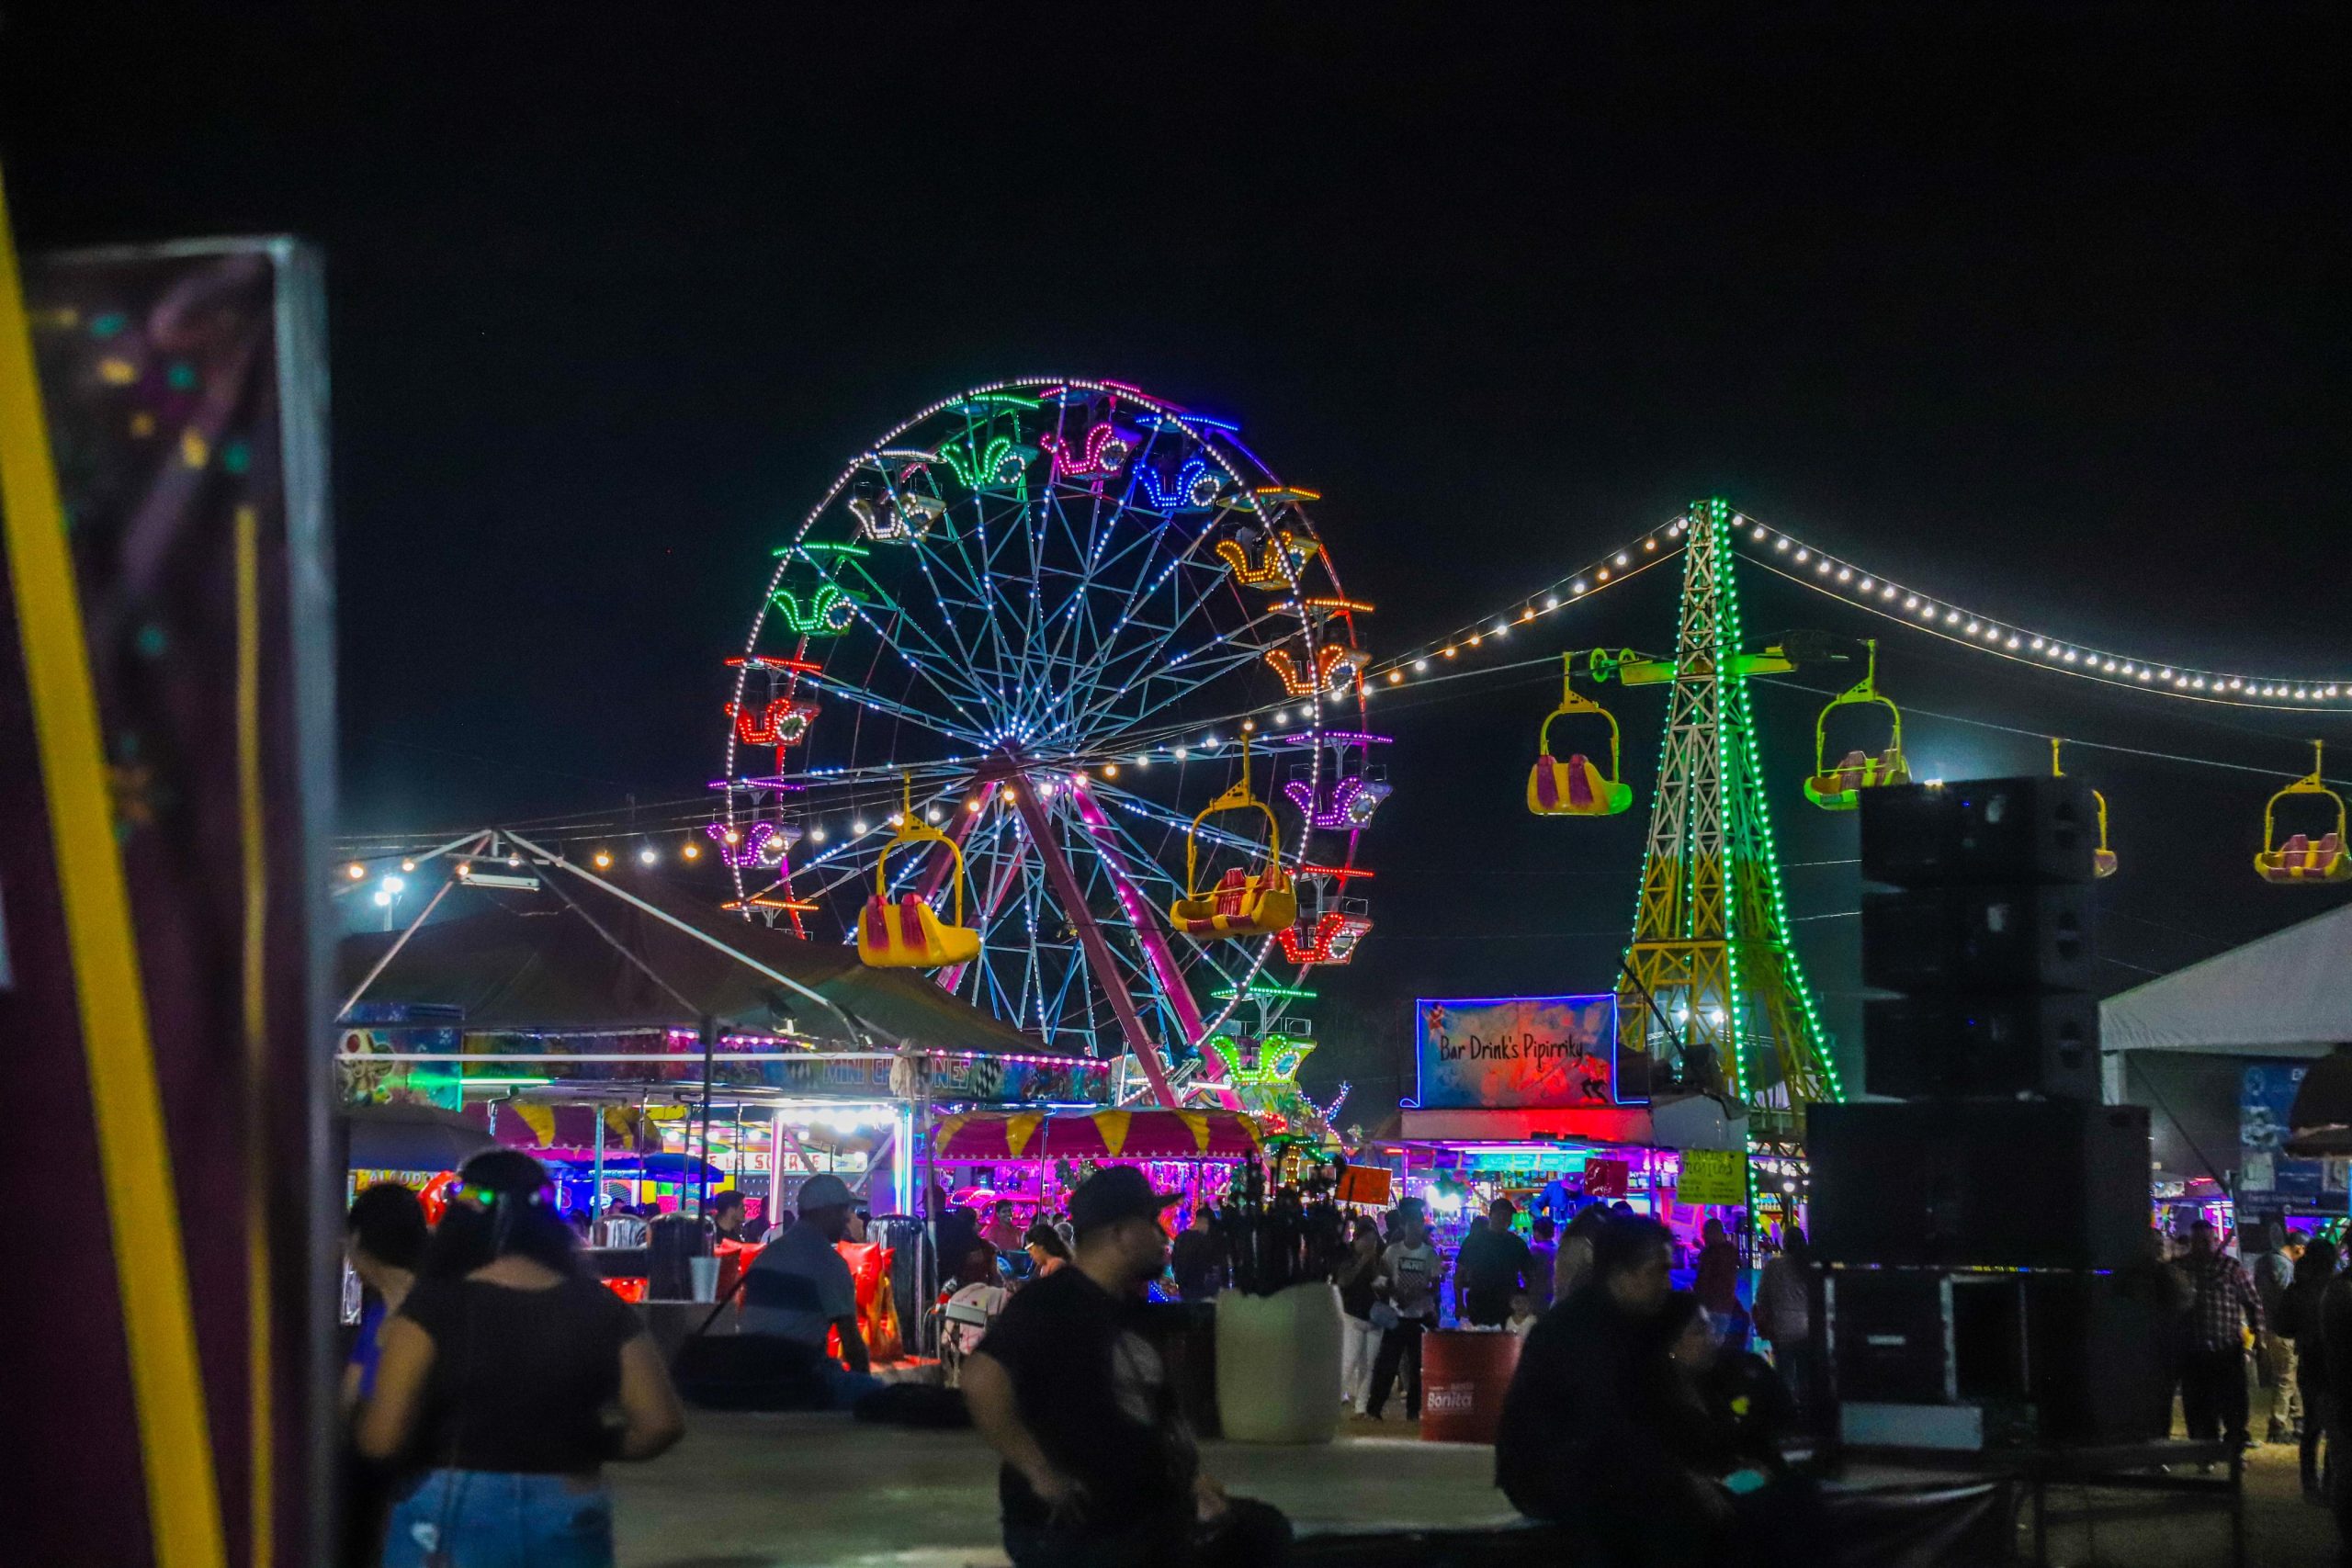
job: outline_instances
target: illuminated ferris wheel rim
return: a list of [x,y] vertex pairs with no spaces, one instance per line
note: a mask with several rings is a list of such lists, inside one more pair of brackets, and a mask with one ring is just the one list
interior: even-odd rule
[[[1136,569],[1122,558],[1139,551],[1148,588],[1126,590],[1129,611],[1182,572],[1196,580],[1171,594],[1173,618],[1162,641],[1212,600],[1228,623],[1210,642],[1191,648],[1170,666],[1200,654],[1198,677],[1191,673],[1148,711],[1098,701],[1051,730],[1038,705],[1069,706],[1062,683],[1075,671],[1096,678],[1128,620],[1125,615],[1091,648],[1092,664],[1070,659],[1037,663],[1027,643],[992,655],[1005,663],[967,657],[955,676],[937,674],[946,637],[931,640],[928,647],[910,649],[909,629],[915,618],[885,594],[888,612],[852,611],[856,629],[871,636],[871,646],[856,645],[867,660],[864,672],[837,673],[853,642],[829,637],[820,660],[804,629],[796,654],[795,689],[830,699],[824,712],[855,707],[865,711],[854,722],[855,752],[849,766],[812,766],[752,779],[738,767],[741,746],[737,726],[729,725],[726,774],[714,786],[725,790],[727,831],[737,829],[741,793],[756,785],[791,794],[808,807],[845,791],[888,814],[881,800],[895,795],[903,777],[920,796],[912,802],[925,820],[934,823],[959,804],[977,813],[989,791],[1019,789],[1034,781],[1074,807],[1082,791],[1166,835],[1189,824],[1189,801],[1174,808],[1107,778],[1123,763],[1175,760],[1181,769],[1190,749],[1204,761],[1230,761],[1245,721],[1276,705],[1272,702],[1230,705],[1209,716],[1182,714],[1183,701],[1254,665],[1262,668],[1273,652],[1297,649],[1299,662],[1277,667],[1289,694],[1277,700],[1297,707],[1304,729],[1283,739],[1306,753],[1307,801],[1320,800],[1326,776],[1325,713],[1351,694],[1356,702],[1340,736],[1362,731],[1361,662],[1328,689],[1320,682],[1329,660],[1323,647],[1338,645],[1343,635],[1326,625],[1332,613],[1310,605],[1345,606],[1344,644],[1354,648],[1353,607],[1345,601],[1331,560],[1302,503],[1310,494],[1290,489],[1240,439],[1230,423],[1193,413],[1130,385],[1105,379],[1047,376],[998,380],[939,400],[890,429],[840,471],[781,551],[737,665],[730,715],[741,713],[750,696],[763,636],[769,634],[796,563],[813,563],[814,552],[840,551],[842,545],[817,537],[855,487],[879,477],[891,502],[899,500],[892,465],[941,462],[952,443],[994,426],[998,412],[981,412],[996,399],[1029,411],[1107,408],[1106,422],[1123,414],[1152,433],[1121,457],[1134,459],[1121,474],[1126,493],[1113,498],[1099,479],[1091,487],[1092,525],[1080,583],[1091,587],[1096,568]],[[905,550],[909,565],[899,580],[910,581],[918,567],[933,592],[943,592],[933,564],[944,553],[942,537],[960,549],[967,534],[952,521],[958,508],[969,505],[982,558],[964,560],[965,575],[952,586],[965,588],[984,607],[1006,607],[993,594],[1003,576],[986,532],[991,505],[1005,513],[1001,483],[969,482],[953,498],[938,501],[911,536],[865,536],[875,551]],[[1065,470],[1075,444],[1041,432],[1058,413],[1039,420],[1038,445],[1052,446],[1053,461],[1032,500],[1026,474],[1015,475],[1020,502],[1008,512],[1035,535],[1026,542],[1031,556],[1031,634],[1053,629],[1037,624],[1035,557],[1053,521],[1067,524],[1069,505],[1087,489]],[[1180,967],[1206,983],[1184,989],[1246,987],[1265,968],[1276,944],[1272,934],[1232,944],[1248,952],[1179,947]],[[1266,570],[1279,569],[1282,581],[1256,584],[1288,592],[1256,605],[1210,555],[1212,545],[1226,537],[1264,540]],[[808,873],[837,872],[813,893],[812,903],[854,889],[865,869],[865,850],[831,845],[797,868]],[[1165,944],[1166,935],[1147,931],[1158,913],[1133,920],[1136,878],[1123,876],[1117,855],[1104,854],[1114,885],[1125,883],[1105,922],[1136,926],[1136,936]],[[1171,499],[1159,474],[1146,469],[1158,443],[1173,439],[1182,462]],[[962,414],[967,422],[934,451],[903,444],[929,423]],[[1309,868],[1313,835],[1304,823],[1281,843],[1282,861],[1295,868]],[[936,708],[904,701],[916,676],[930,682],[933,700],[956,705],[962,722],[945,721]],[[944,753],[910,757],[895,739],[909,727],[944,743]],[[886,698],[876,686],[876,672],[894,657],[910,671],[910,683]],[[1213,850],[1246,847],[1246,840],[1206,827],[1199,840]],[[887,756],[872,757],[865,719],[892,735]],[[1200,1037],[1225,1025],[1231,1003],[1187,1028]],[[1259,753],[1256,776],[1272,785],[1278,761],[1271,746]],[[1305,575],[1318,564],[1328,598],[1309,599]],[[1142,882],[1182,886],[1163,867],[1147,863]],[[1346,836],[1338,871],[1354,875],[1355,834]],[[1083,461],[1091,464],[1102,444],[1104,425],[1090,431]],[[885,824],[880,820],[854,820],[856,838],[872,840]],[[1147,516],[1150,525],[1122,542],[1119,525]],[[741,900],[749,901],[744,867],[730,854]],[[1001,710],[994,705],[1018,693],[1026,715]],[[1119,852],[1152,858],[1139,840],[1130,840]],[[1023,412],[1003,413],[1016,435],[1024,429]],[[1138,485],[1148,484],[1158,505],[1138,504]],[[1117,695],[1148,677],[1131,671]],[[1015,1018],[1016,1025],[1053,1026],[1042,1018]],[[1305,671],[1304,691],[1292,681],[1291,670]],[[1217,492],[1214,505],[1202,499],[1204,488]],[[822,728],[825,719],[810,716],[810,729]],[[1188,748],[1186,738],[1214,731]],[[999,682],[994,693],[986,688],[990,677]]]

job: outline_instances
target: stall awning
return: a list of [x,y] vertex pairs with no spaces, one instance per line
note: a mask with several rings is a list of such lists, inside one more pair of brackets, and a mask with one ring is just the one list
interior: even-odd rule
[[2100,1007],[2101,1049],[2106,1053],[2165,1051],[2244,1056],[2305,1057],[2324,1055],[2334,1043],[2352,1040],[2352,905],[2346,905],[2109,998]]
[[1647,1145],[1653,1142],[1652,1120],[1646,1108],[1629,1106],[1567,1110],[1527,1109],[1405,1110],[1400,1113],[1397,1135],[1404,1141],[1428,1143],[1503,1143],[1569,1138],[1600,1144]]
[[1108,1157],[1166,1159],[1228,1159],[1248,1157],[1259,1153],[1262,1136],[1256,1122],[1242,1113],[1224,1110],[1154,1111],[1057,1114],[1035,1112],[956,1114],[941,1118],[934,1132],[933,1158],[944,1160],[984,1160]]

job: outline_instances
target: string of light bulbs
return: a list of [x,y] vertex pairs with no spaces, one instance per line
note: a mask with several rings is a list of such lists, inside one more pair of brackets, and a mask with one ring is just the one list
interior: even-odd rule
[[[1917,588],[1740,513],[1732,514],[1735,546],[1743,557],[1776,575],[1911,628],[2017,662],[2129,689],[2199,702],[2294,711],[2352,703],[2352,677],[2261,675],[2121,652],[2100,644],[2066,638]],[[1574,574],[1464,625],[1444,637],[1374,665],[1370,675],[1395,685],[1429,671],[1434,659],[1456,660],[1512,630],[1670,557],[1681,545],[1689,525],[1687,514],[1654,528]]]
[[1441,668],[1435,661],[1454,660],[1492,641],[1507,639],[1511,631],[1634,578],[1679,554],[1685,541],[1688,517],[1678,517],[1593,559],[1582,569],[1476,620],[1464,624],[1447,636],[1374,664],[1365,676],[1367,694],[1378,681],[1393,686]]

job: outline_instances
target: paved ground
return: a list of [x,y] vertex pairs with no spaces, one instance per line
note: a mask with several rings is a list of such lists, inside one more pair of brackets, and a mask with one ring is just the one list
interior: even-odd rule
[[[909,1432],[858,1426],[841,1416],[695,1414],[688,1439],[657,1463],[613,1470],[622,1568],[999,1568],[993,1462],[969,1432]],[[1367,1529],[1385,1524],[1468,1525],[1509,1519],[1510,1510],[1491,1486],[1491,1450],[1416,1442],[1399,1422],[1382,1428],[1356,1421],[1337,1445],[1306,1449],[1209,1444],[1205,1463],[1235,1490],[1275,1502],[1304,1527]],[[2335,1541],[2325,1512],[2301,1502],[2291,1450],[2267,1447],[2253,1455],[2247,1478],[2248,1568],[2328,1568]],[[2052,1561],[2068,1568],[2097,1562],[2140,1568],[2219,1568],[2227,1562],[2224,1521],[2216,1517],[2099,1525],[2095,1537],[2080,1527],[2053,1534]]]

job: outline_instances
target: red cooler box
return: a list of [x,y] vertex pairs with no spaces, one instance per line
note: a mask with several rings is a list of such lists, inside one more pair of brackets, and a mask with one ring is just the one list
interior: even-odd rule
[[1521,1342],[1519,1336],[1506,1331],[1437,1331],[1427,1332],[1422,1338],[1422,1410],[1419,1433],[1423,1441],[1491,1443],[1496,1439],[1506,1393],[1515,1371]]

